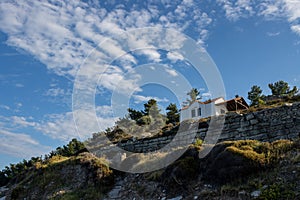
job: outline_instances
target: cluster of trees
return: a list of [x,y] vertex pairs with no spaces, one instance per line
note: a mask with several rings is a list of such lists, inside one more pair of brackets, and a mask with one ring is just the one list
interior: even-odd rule
[[[157,105],[157,101],[155,99],[151,99],[146,103],[144,105],[144,110],[139,111],[131,108],[128,109],[128,115],[116,122],[117,128],[121,129],[130,135],[135,135],[135,133],[148,132],[154,132],[161,131],[163,127],[167,124],[171,124],[175,125],[179,123],[180,117],[179,111],[175,103],[170,103],[166,109],[166,115],[162,114],[161,113]],[[194,101],[202,99],[199,89],[193,88],[187,93],[188,98],[183,102],[183,106],[190,105]],[[111,130],[105,134],[107,135],[111,135]],[[141,126],[145,124],[147,126]]]
[[[144,105],[144,110],[137,110],[130,108],[128,110],[128,115],[121,119],[116,122],[116,127],[112,129],[108,128],[105,132],[108,134],[115,134],[117,127],[125,127],[137,131],[158,131],[162,129],[166,124],[171,124],[175,125],[179,123],[179,117],[180,119],[179,111],[175,103],[170,103],[166,109],[166,114],[162,114],[155,99],[151,99],[146,103]],[[10,164],[10,166],[6,166],[0,173],[0,187],[5,185],[11,180],[25,173],[26,173],[27,169],[32,168],[38,162],[43,163],[47,163],[48,160],[54,156],[64,156],[68,157],[76,154],[81,151],[86,150],[84,144],[76,139],[72,139],[68,144],[61,147],[56,148],[56,150],[49,153],[43,156],[37,157],[33,157],[29,160],[24,160],[16,164]],[[194,88],[186,94],[190,97],[183,103],[187,105],[196,100],[201,99],[200,92],[196,88]],[[135,127],[142,127],[142,130],[138,128]],[[148,129],[144,130],[146,126]]]
[[5,185],[12,179],[23,173],[29,168],[33,166],[34,166],[35,163],[39,161],[43,161],[41,157],[33,157],[29,160],[24,160],[16,164],[10,164],[10,166],[6,166],[0,173],[0,187]]
[[[108,128],[104,131],[98,133],[94,133],[92,137],[89,142],[97,141],[99,139],[104,135],[112,141],[116,142],[124,139],[128,139],[133,137],[131,136],[140,136],[144,137],[143,133],[151,133],[152,136],[158,134],[160,135],[170,131],[172,128],[178,124],[180,120],[180,116],[179,111],[175,103],[170,103],[166,108],[166,113],[162,114],[160,109],[158,107],[156,99],[151,99],[144,104],[144,110],[136,110],[129,107],[127,115],[116,122],[114,127]],[[182,106],[189,105],[196,100],[201,99],[200,93],[197,88],[193,88],[187,93],[188,97],[185,102],[184,101]]]
[[172,103],[167,106],[166,111],[166,115],[162,114],[160,108],[159,110],[157,102],[155,99],[151,99],[146,103],[144,105],[144,110],[137,110],[130,108],[128,109],[128,113],[125,117],[120,119],[116,122],[116,126],[113,131],[108,133],[110,135],[120,131],[127,134],[132,136],[136,136],[147,132],[153,134],[158,134],[165,125],[170,123],[176,125],[179,121],[179,113],[178,109],[176,105]]
[[[270,89],[272,93],[272,96],[283,98],[281,97],[291,98],[297,94],[299,90],[298,89],[295,85],[291,90],[289,85],[287,82],[280,80],[280,81],[273,83],[275,84],[271,83],[268,86]],[[255,106],[265,104],[265,101],[266,97],[263,93],[262,89],[259,86],[255,85],[254,85],[248,93],[248,98],[251,102],[251,106]]]
[[6,185],[9,181],[18,176],[25,173],[28,169],[32,167],[38,162],[47,162],[47,160],[54,156],[60,155],[63,156],[71,156],[84,149],[85,149],[84,144],[76,139],[72,139],[67,145],[63,145],[62,147],[58,147],[55,151],[51,151],[50,153],[43,156],[37,157],[33,157],[29,160],[24,160],[16,164],[10,164],[10,166],[6,166],[1,172],[0,170],[0,187]]
[[56,151],[54,151],[50,152],[50,159],[52,156],[59,155],[68,157],[76,154],[81,151],[85,149],[85,147],[84,143],[77,140],[78,139],[73,138],[67,145],[64,145],[61,147],[56,148]]
[[176,104],[172,103],[169,104],[166,109],[167,111],[165,116],[159,112],[161,112],[161,111],[158,107],[157,102],[155,99],[151,99],[146,103],[144,105],[144,110],[138,111],[130,108],[128,109],[129,117],[133,120],[135,120],[137,124],[142,125],[149,125],[151,122],[151,120],[163,119],[166,118],[166,123],[171,123],[175,124],[180,121],[179,120],[179,112],[177,107]]
[[[177,107],[176,104],[170,103],[166,109],[167,110],[166,115],[166,116],[162,114],[160,109],[158,107],[157,102],[155,99],[151,99],[146,103],[144,105],[144,110],[140,110],[140,111],[130,108],[128,110],[128,115],[123,118],[124,119],[130,119],[135,121],[137,125],[148,125],[158,121],[166,121],[166,123],[171,123],[175,124],[180,121],[179,120],[179,112]],[[120,123],[122,119],[117,122],[117,126]]]

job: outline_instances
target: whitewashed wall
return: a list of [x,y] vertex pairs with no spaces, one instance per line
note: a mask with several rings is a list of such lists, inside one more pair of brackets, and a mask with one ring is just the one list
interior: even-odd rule
[[[181,110],[180,115],[180,121],[183,121],[189,119],[194,119],[205,118],[207,117],[216,115],[216,109],[214,103],[215,102],[208,104],[201,104],[197,102],[193,102],[188,108],[184,110]],[[196,116],[194,117],[192,117],[192,110],[196,110]],[[198,109],[201,108],[201,114],[199,117],[198,113]]]

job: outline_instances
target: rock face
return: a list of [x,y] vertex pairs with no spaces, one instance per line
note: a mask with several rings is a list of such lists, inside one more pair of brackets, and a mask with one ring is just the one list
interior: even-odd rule
[[[88,153],[85,153],[70,157],[55,157],[39,166],[28,170],[16,182],[9,185],[9,192],[5,193],[6,188],[1,188],[0,191],[4,191],[7,199],[88,199],[123,200],[134,199],[138,200],[147,199],[162,199],[166,200],[177,199],[214,199],[254,199],[257,195],[263,199],[300,199],[300,179],[299,175],[300,167],[300,139],[293,142],[286,140],[276,141],[271,143],[249,140],[245,141],[228,141],[217,144],[205,158],[198,158],[199,148],[191,147],[176,161],[167,167],[157,171],[140,174],[126,173],[109,169],[103,160]],[[238,181],[236,185],[229,185],[236,179],[253,177],[254,174],[258,177],[248,181]],[[276,165],[280,167],[267,174],[275,166],[273,159],[268,158],[277,158]],[[275,194],[277,198],[273,198],[274,190],[280,192],[283,188],[285,192]],[[263,165],[269,168],[264,171]],[[242,183],[246,184],[239,187]]]
[[223,142],[215,146],[209,154],[204,158],[198,158],[198,149],[192,148],[188,149],[176,162],[161,170],[142,174],[132,174],[126,173],[116,181],[115,187],[108,193],[106,200],[111,199],[117,200],[137,199],[135,200],[150,199],[170,200],[173,199],[203,199],[207,200],[232,199],[236,200],[241,199],[300,199],[300,179],[299,175],[300,165],[299,153],[300,151],[300,139],[293,142],[286,140],[275,141],[271,143],[248,140],[246,141],[229,141]]
[[[300,133],[300,103],[294,103],[275,108],[266,109],[259,111],[241,115],[236,113],[227,113],[223,129],[221,134],[216,136],[216,141],[220,142],[230,140],[232,141],[249,139],[263,141],[268,141],[270,142],[281,139],[294,139],[299,137]],[[189,131],[179,132],[176,142],[174,144],[174,135],[155,138],[146,138],[138,140],[128,140],[120,142],[116,145],[126,150],[133,152],[148,152],[163,148],[173,140],[174,145],[189,144],[189,141],[194,141],[194,136],[203,139],[207,136],[207,132],[210,126],[209,121],[205,122],[197,122],[198,128],[194,129],[191,131],[186,128],[182,128]],[[100,148],[102,151],[110,151],[110,146]],[[180,126],[186,126],[184,124]]]
[[[266,142],[266,144],[251,140],[244,141],[226,142],[217,144],[207,156],[201,159],[200,166],[200,170],[202,173],[202,180],[209,182],[213,184],[224,184],[232,181],[238,178],[242,180],[250,175],[259,171],[263,171],[268,166],[273,165],[269,161],[271,156],[267,157],[267,154],[271,154],[271,153],[276,146]],[[286,141],[282,141],[283,145]]]

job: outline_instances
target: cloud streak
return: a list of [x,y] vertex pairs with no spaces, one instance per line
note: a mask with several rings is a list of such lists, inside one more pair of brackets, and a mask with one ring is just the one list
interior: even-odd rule
[[133,95],[134,102],[137,103],[146,102],[150,100],[150,99],[154,99],[158,102],[168,102],[170,101],[166,98],[161,98],[150,96],[137,95]]
[[228,19],[232,21],[236,21],[241,18],[245,18],[253,16],[253,15],[262,16],[267,20],[271,20],[284,19],[290,24],[292,31],[300,36],[300,32],[298,28],[299,24],[300,12],[300,1],[292,0],[263,0],[258,2],[243,0],[217,0],[218,4],[222,6],[223,10],[225,11],[225,15]]
[[0,130],[0,137],[1,141],[0,146],[0,153],[8,154],[9,155],[20,158],[29,158],[33,156],[39,156],[48,153],[51,149],[50,147],[42,145],[36,140],[31,137],[30,135],[22,133],[16,133],[5,130]]
[[[198,29],[204,29],[212,20],[203,12],[195,6],[193,1],[171,2],[166,6],[172,7],[168,13],[164,13],[164,7],[155,6],[151,1],[145,5],[137,2],[133,2],[135,5],[132,9],[126,8],[121,4],[117,3],[113,4],[111,9],[104,8],[103,2],[99,2],[100,6],[94,3],[73,0],[69,1],[31,1],[27,0],[21,1],[11,1],[5,0],[0,2],[0,30],[8,35],[7,44],[27,51],[47,66],[48,69],[59,75],[74,78],[79,67],[86,56],[100,43],[109,38],[119,37],[122,32],[132,28],[151,27],[155,26],[162,27],[171,27],[183,31],[194,26],[190,23],[193,21],[198,23]],[[108,48],[97,49],[99,58],[105,59],[108,56],[117,56],[125,53],[120,45],[112,40]],[[148,49],[142,52],[154,61],[159,61],[160,55],[156,50]]]
[[51,149],[51,147],[40,144],[39,141],[33,138],[28,134],[22,131],[23,128],[30,128],[36,125],[36,123],[27,118],[19,116],[12,116],[10,117],[0,116],[0,124],[1,128],[0,133],[0,137],[1,141],[0,146],[0,153],[6,154],[12,156],[20,158],[29,158],[33,156],[39,156],[48,153]]

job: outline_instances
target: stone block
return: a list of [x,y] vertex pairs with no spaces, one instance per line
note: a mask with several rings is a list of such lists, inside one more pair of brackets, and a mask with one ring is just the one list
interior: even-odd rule
[[252,113],[250,113],[246,115],[246,120],[248,121],[255,118],[254,114]]
[[256,119],[251,119],[250,122],[251,125],[255,125],[259,123],[260,122]]

